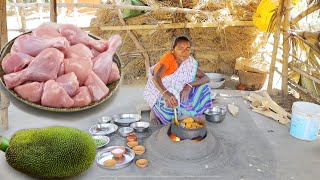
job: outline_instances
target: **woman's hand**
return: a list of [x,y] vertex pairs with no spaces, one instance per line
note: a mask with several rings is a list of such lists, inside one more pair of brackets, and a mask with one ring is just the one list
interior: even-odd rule
[[180,94],[181,102],[183,102],[188,101],[188,97],[192,88],[187,83],[183,89]]
[[178,102],[174,95],[168,91],[163,94],[163,98],[165,99],[166,104],[172,108],[173,110],[178,104]]

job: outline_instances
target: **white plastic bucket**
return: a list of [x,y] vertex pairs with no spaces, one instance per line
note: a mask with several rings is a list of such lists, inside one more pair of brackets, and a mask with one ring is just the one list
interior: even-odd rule
[[299,102],[299,101],[293,103],[292,110],[290,133],[293,137],[303,140],[310,141],[316,140],[318,136],[319,129],[320,123],[320,105],[314,104],[315,103],[303,102]]

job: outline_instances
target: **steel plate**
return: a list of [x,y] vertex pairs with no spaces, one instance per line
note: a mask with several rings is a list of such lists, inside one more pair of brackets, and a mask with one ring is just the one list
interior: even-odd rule
[[116,160],[112,155],[111,150],[116,147],[119,147],[117,146],[111,146],[107,148],[102,150],[102,152],[97,156],[96,161],[100,167],[107,169],[118,169],[123,168],[127,166],[131,163],[135,156],[135,153],[130,148],[126,147],[125,146],[126,151],[124,155],[124,159],[120,161],[117,162],[115,166],[105,166],[103,165],[104,161],[114,158]]
[[106,123],[108,124],[97,124],[93,126],[89,129],[89,131],[92,135],[101,136],[107,135],[112,133],[116,131],[117,131],[118,127],[117,125],[110,123]]
[[121,114],[113,116],[113,119],[114,123],[115,123],[120,126],[130,126],[131,123],[136,122],[141,120],[141,116],[138,114]]

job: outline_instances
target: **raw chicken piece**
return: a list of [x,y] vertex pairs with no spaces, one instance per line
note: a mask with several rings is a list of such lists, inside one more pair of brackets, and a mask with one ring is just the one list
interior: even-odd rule
[[58,84],[60,83],[58,83],[53,80],[47,80],[49,81],[45,82],[43,92],[41,99],[41,104],[45,106],[51,107],[62,108],[70,108],[73,106],[74,102],[63,88],[63,87]]
[[86,81],[85,82],[85,86],[87,86],[92,96],[93,101],[98,101],[107,95],[109,91],[108,87],[104,84],[98,76],[92,71],[91,71]]
[[88,87],[84,86],[83,86],[79,88],[76,95],[73,97],[74,103],[73,107],[81,107],[89,105],[92,101],[91,95],[89,90]]
[[98,77],[104,82],[102,83],[108,84],[110,73],[111,75],[112,64],[113,60],[113,56],[122,43],[120,35],[115,35],[111,37],[110,37],[108,41],[109,47],[107,51],[100,54],[100,55],[93,59],[94,64],[93,69],[93,70]]
[[90,58],[90,59],[94,57],[90,49],[86,46],[84,44],[78,43],[78,44],[71,46],[65,49],[64,54],[65,54],[65,58],[82,57],[86,57]]
[[64,63],[66,60],[67,59],[64,59],[60,66],[57,76],[58,77],[64,74],[65,74],[65,70]]
[[93,58],[97,57],[100,53],[100,52],[96,50],[93,48],[92,47],[91,51],[93,55]]
[[111,73],[109,77],[108,84],[110,84],[118,80],[119,78],[120,80],[120,74],[117,64],[114,62],[112,62],[112,68]]
[[54,24],[43,24],[41,25],[32,31],[32,35],[34,36],[43,37],[61,37],[61,35],[58,31]]
[[64,89],[68,94],[71,98],[72,97],[76,94],[76,92],[79,87],[79,83],[77,79],[77,77],[74,72],[71,72],[60,76],[56,79],[56,83],[57,81]]
[[10,89],[15,87],[21,84],[26,81],[35,81],[42,82],[46,81],[50,79],[56,79],[58,71],[59,71],[60,65],[63,61],[64,56],[62,52],[54,48],[48,48],[44,50],[37,56],[31,61],[28,67],[18,72],[8,74],[4,75],[4,79],[6,86]]
[[8,53],[4,58],[2,62],[2,66],[3,70],[6,74],[19,71],[26,67],[34,58],[34,57],[28,55],[23,53],[17,52],[19,53]]
[[69,43],[67,39],[63,37],[58,37],[54,38],[48,37],[41,37],[33,36],[29,34],[25,34],[18,37],[15,41],[11,49],[11,53],[14,52],[21,52],[29,55],[34,57],[36,56],[43,50],[50,47],[60,49],[58,50],[63,50],[67,47],[69,47]]
[[97,50],[97,51],[102,52],[106,51],[108,48],[108,43],[102,40],[96,40],[88,36],[88,34],[84,31],[74,25],[70,24],[64,24],[59,27],[58,30],[62,36],[63,36],[69,40],[72,46],[73,45],[79,43],[81,43],[90,47],[92,47]]
[[18,94],[23,98],[29,101],[37,103],[40,103],[41,98],[43,91],[43,87],[44,83],[34,82],[30,82],[32,83],[27,83],[16,87],[15,86],[14,91]]
[[65,59],[64,62],[64,67],[65,73],[67,73],[74,72],[77,77],[80,86],[82,86],[86,80],[89,74],[92,70],[93,65],[91,60],[88,58],[82,58],[78,57],[78,58]]

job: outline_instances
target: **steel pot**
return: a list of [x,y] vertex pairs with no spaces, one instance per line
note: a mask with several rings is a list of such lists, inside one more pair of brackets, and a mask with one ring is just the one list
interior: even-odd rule
[[[203,127],[195,129],[190,129],[175,125],[173,122],[171,125],[171,133],[176,136],[182,139],[193,139],[205,137],[207,131],[206,130],[206,125],[205,120],[201,119],[203,118],[195,117],[190,117],[192,118],[196,121],[201,123],[203,126]],[[179,117],[178,120],[179,122],[189,117]]]
[[211,122],[218,123],[222,122],[225,118],[227,109],[226,108],[226,107],[215,106],[215,107],[208,109],[204,112],[206,120]]

